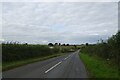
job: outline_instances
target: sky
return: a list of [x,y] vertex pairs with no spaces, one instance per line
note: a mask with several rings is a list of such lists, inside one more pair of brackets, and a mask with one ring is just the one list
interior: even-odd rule
[[118,2],[120,0],[0,0],[0,2]]
[[22,3],[16,2],[4,2],[2,3],[2,39],[4,39],[4,41],[14,41],[25,42],[33,44],[47,44],[51,42],[54,43],[63,43],[76,44],[93,43],[97,43],[97,41],[101,39],[106,40],[107,38],[112,36],[112,35],[117,33],[118,29],[118,3],[114,2],[20,2]]

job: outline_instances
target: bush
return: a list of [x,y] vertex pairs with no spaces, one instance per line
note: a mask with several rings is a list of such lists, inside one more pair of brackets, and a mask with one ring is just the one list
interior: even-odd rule
[[74,47],[68,46],[70,47],[66,46],[53,46],[53,48],[49,48],[51,47],[47,45],[36,45],[22,44],[15,44],[9,43],[5,44],[6,43],[2,44],[2,62],[4,63],[17,61],[27,59],[38,57],[43,57],[55,54],[62,53],[60,52],[64,53],[68,52]]
[[3,64],[5,62],[9,62],[14,61],[26,59],[36,57],[38,57],[41,56],[39,57],[51,55],[52,54],[59,53],[59,50],[55,48],[56,49],[50,49],[48,46],[44,45],[31,45],[17,44],[3,44],[2,47],[2,58]]
[[112,60],[113,61],[117,64],[120,63],[118,61],[120,60],[119,56],[120,58],[120,32],[116,33],[118,34],[112,36],[112,37],[107,40],[107,42],[103,42],[103,41],[100,43],[93,45],[84,46],[81,51],[85,53],[88,53],[90,55],[96,55],[103,58]]

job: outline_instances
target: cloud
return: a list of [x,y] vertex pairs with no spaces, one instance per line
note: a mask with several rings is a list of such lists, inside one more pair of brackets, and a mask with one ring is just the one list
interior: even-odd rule
[[118,2],[120,0],[43,0],[45,1],[41,0],[1,0],[1,2]]
[[2,38],[2,3],[0,3],[0,38]]
[[99,3],[95,2],[97,3],[88,2],[84,3],[78,2],[79,3],[74,2],[70,3],[62,3],[64,2],[58,3],[46,3],[42,2],[34,3],[13,3],[5,2],[7,3],[3,3],[2,14],[3,12],[3,38],[7,41],[12,41],[10,40],[16,41],[32,43],[39,43],[43,44],[51,42],[58,42],[65,43],[78,44],[87,42],[94,43],[101,38],[105,39],[112,35],[116,33],[118,29],[118,25],[117,27],[118,22],[117,19],[118,15],[117,3],[109,3],[111,2],[105,3],[103,2]]

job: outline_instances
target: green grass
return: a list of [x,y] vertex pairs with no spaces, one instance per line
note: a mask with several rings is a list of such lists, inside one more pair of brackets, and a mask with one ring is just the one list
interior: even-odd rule
[[95,56],[90,56],[86,54],[82,53],[79,54],[81,59],[85,65],[85,66],[89,73],[89,76],[92,78],[119,78],[118,69],[118,67],[117,66],[108,64],[107,61],[104,60]]
[[28,59],[24,60],[11,62],[7,63],[3,63],[2,66],[2,71],[6,71],[14,68],[28,64],[35,62],[44,60],[55,57],[60,56],[65,54],[63,53],[58,54],[51,55],[44,57],[40,57]]

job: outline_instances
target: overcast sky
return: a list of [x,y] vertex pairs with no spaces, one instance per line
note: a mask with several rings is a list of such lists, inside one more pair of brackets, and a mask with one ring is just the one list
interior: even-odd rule
[[55,43],[55,42],[75,44],[79,44],[88,42],[89,43],[95,43],[100,39],[104,39],[104,40],[116,33],[118,29],[118,18],[118,3],[108,2],[83,2],[85,3],[79,2],[70,2],[63,3],[63,2],[54,3],[30,2],[24,2],[22,3],[12,2],[4,3],[2,3],[3,7],[2,8],[2,14],[3,31],[2,29],[3,39],[6,41],[15,41],[31,43],[44,44],[51,42]]

